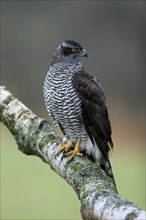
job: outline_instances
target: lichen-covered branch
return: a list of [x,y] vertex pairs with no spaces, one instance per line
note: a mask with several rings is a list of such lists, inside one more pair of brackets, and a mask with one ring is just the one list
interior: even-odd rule
[[37,116],[29,109],[19,101],[8,91],[4,87],[0,87],[0,118],[1,122],[5,124],[10,131],[14,137],[17,143],[19,148],[23,153],[31,155],[35,155],[41,158],[45,162],[49,164],[53,170],[57,173],[63,178],[72,186],[81,202],[81,215],[84,220],[121,220],[135,220],[137,219],[142,220],[146,219],[146,212],[127,200],[118,196],[116,192],[114,185],[111,179],[107,177],[103,170],[85,157],[75,157],[73,160],[69,161],[66,157],[62,157],[62,152],[57,158],[55,155],[59,147],[59,142],[61,138],[57,136],[57,135],[47,121]]

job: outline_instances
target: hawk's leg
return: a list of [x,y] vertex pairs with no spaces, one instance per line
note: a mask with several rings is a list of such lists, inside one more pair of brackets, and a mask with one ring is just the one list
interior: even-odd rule
[[80,137],[77,141],[77,143],[74,149],[75,150],[69,151],[71,152],[66,153],[66,155],[70,160],[74,158],[76,156],[82,156],[82,153],[80,153],[80,146],[81,140]]
[[57,156],[63,151],[67,152],[70,148],[75,148],[75,147],[71,139],[67,141],[69,142],[65,143],[67,144],[61,143],[61,146],[57,152],[56,155]]

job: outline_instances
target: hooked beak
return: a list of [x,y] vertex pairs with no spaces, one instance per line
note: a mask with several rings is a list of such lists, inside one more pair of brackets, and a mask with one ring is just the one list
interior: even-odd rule
[[84,48],[81,53],[81,56],[88,58],[88,54],[86,50]]

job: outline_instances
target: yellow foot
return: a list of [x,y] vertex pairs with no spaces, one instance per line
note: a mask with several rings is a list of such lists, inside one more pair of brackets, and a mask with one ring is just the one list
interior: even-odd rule
[[63,151],[65,150],[66,153],[70,148],[74,147],[73,148],[75,147],[72,141],[70,140],[65,144],[61,143],[61,146],[57,152],[56,155],[57,156]]
[[81,156],[84,154],[80,153],[80,145],[81,141],[80,137],[77,141],[77,143],[73,151],[71,151],[67,153],[66,154],[67,157],[71,160],[72,159],[76,156]]

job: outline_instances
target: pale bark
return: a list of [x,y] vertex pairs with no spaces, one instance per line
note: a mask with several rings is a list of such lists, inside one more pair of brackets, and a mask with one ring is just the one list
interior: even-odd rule
[[90,220],[94,219],[101,220],[138,220],[142,220],[146,219],[146,212],[127,200],[117,195],[114,185],[111,179],[107,177],[103,170],[98,166],[85,157],[79,158],[81,157],[76,156],[73,160],[69,161],[66,157],[61,157],[63,156],[62,152],[57,158],[55,155],[57,151],[60,146],[59,142],[61,139],[54,131],[49,123],[45,120],[37,116],[29,109],[14,97],[9,91],[5,90],[5,87],[0,87],[0,118],[1,122],[5,124],[10,131],[14,137],[17,143],[19,148],[23,153],[40,157],[43,161],[49,164],[53,170],[69,183],[72,186],[81,202],[81,215],[84,220]]

